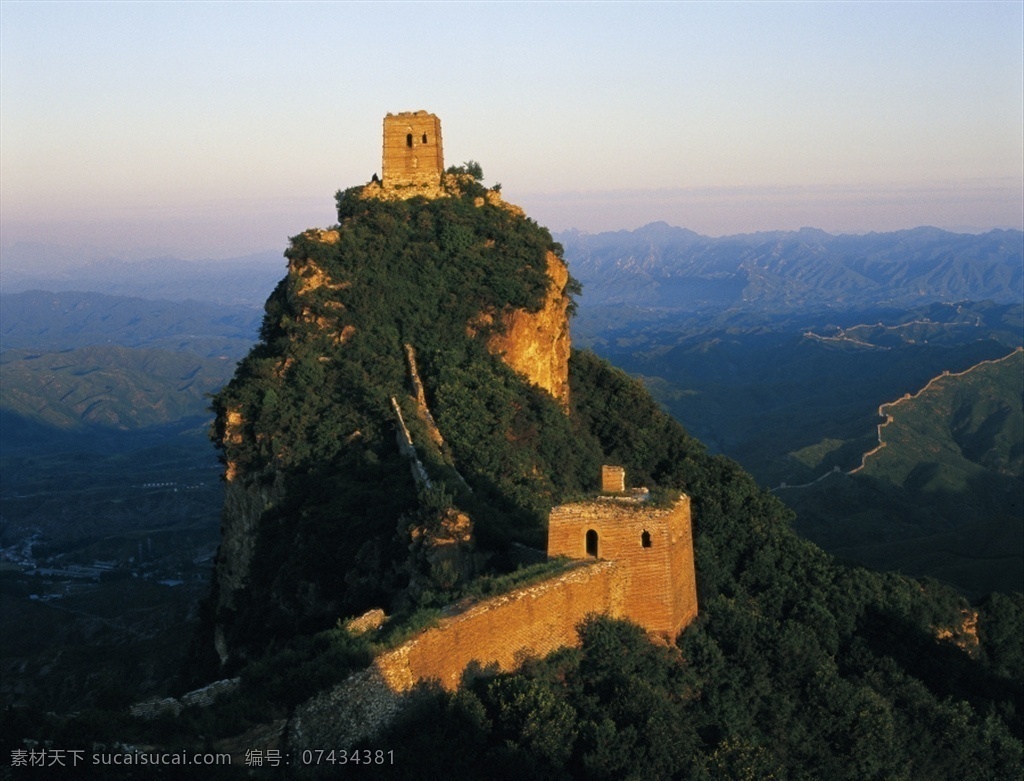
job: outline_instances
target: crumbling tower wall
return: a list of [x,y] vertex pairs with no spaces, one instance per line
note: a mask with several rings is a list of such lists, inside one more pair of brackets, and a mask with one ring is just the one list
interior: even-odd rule
[[385,190],[405,186],[428,187],[439,187],[443,170],[443,154],[440,118],[420,109],[419,111],[389,114],[383,119],[383,143],[382,184]]
[[652,507],[648,502],[632,497],[603,497],[595,500],[558,506],[552,509],[549,519],[548,556],[552,557],[562,555],[577,559],[597,559],[613,561],[623,570],[625,585],[621,616],[672,642],[681,630],[697,617],[697,603],[690,498],[684,493],[670,507]]

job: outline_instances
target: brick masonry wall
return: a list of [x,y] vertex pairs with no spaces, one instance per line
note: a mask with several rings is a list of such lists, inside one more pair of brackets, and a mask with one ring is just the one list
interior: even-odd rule
[[450,691],[460,686],[467,671],[514,671],[529,656],[543,656],[559,648],[578,644],[577,625],[590,613],[623,616],[625,582],[622,568],[613,561],[581,563],[566,572],[546,580],[473,605],[456,614],[442,619],[438,626],[427,630],[400,646],[377,657],[372,666],[298,707],[287,729],[291,751],[328,747],[342,748],[377,734],[401,710],[403,698],[419,683],[436,682]]
[[491,671],[515,670],[527,656],[543,656],[559,648],[577,644],[576,626],[590,613],[621,615],[624,596],[621,572],[614,562],[596,562],[574,568],[566,573],[479,603],[456,615],[443,619],[439,626],[426,631],[404,645],[378,658],[374,663],[394,690],[403,691],[424,680],[437,680],[445,689],[454,690],[459,686],[467,668],[472,666]]
[[625,492],[625,472],[624,467],[603,465],[601,475],[601,490],[604,492]]
[[[402,645],[375,658],[373,665],[297,708],[287,728],[290,751],[327,747],[344,748],[373,737],[397,715],[417,685],[433,682],[453,691],[471,674],[515,670],[528,656],[543,656],[559,648],[578,644],[577,625],[591,612],[628,619],[671,640],[697,615],[697,605],[689,496],[682,496],[671,508],[655,508],[634,500],[608,499],[561,506],[552,510],[549,526],[549,556],[565,555],[585,561],[554,577],[458,610]],[[589,557],[586,548],[586,531],[597,532],[598,557]],[[645,531],[650,544],[645,548]]]

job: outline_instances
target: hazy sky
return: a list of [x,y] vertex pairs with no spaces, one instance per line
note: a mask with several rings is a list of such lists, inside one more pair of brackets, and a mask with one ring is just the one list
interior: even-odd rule
[[658,219],[711,235],[812,226],[835,232],[890,230],[926,224],[952,228],[1022,227],[1024,193],[1024,2],[888,3],[183,3],[2,2],[0,6],[0,212],[3,244],[25,241],[94,245],[129,255],[170,253],[185,257],[221,257],[284,247],[287,236],[335,221],[332,196],[339,189],[363,183],[380,169],[381,120],[386,112],[425,109],[441,116],[446,164],[479,160],[489,183],[502,182],[504,195],[554,231],[572,227],[590,231],[633,228]]

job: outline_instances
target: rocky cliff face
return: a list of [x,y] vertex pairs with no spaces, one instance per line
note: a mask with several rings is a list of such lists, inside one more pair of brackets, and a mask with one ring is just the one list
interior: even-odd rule
[[500,329],[486,341],[488,349],[501,357],[511,368],[527,377],[531,383],[546,390],[567,409],[569,401],[569,383],[568,364],[571,347],[568,318],[569,296],[566,289],[569,278],[568,267],[551,251],[546,254],[547,272],[550,282],[543,308],[535,313],[520,309],[509,310],[499,315]]
[[[259,522],[266,508],[280,496],[282,488],[280,478],[268,484],[243,479],[236,461],[225,459],[225,499],[222,517],[221,541],[216,560],[215,576],[216,612],[222,616],[236,608],[236,596],[247,583],[258,536]],[[221,445],[241,445],[243,437],[243,418],[238,410],[228,410]],[[229,658],[229,649],[222,622],[215,626],[214,643],[217,654],[222,664]]]

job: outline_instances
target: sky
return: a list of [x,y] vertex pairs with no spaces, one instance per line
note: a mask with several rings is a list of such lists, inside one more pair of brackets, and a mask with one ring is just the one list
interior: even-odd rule
[[441,117],[446,166],[476,159],[504,196],[551,230],[627,230],[660,220],[712,236],[809,226],[835,233],[863,233],[931,225],[956,230],[1024,227],[1024,2],[395,3],[293,2],[0,2],[0,245],[37,242],[98,248],[128,258],[169,255],[192,259],[233,257],[286,247],[289,235],[335,222],[333,195],[380,172],[382,119],[386,113],[424,109]]

